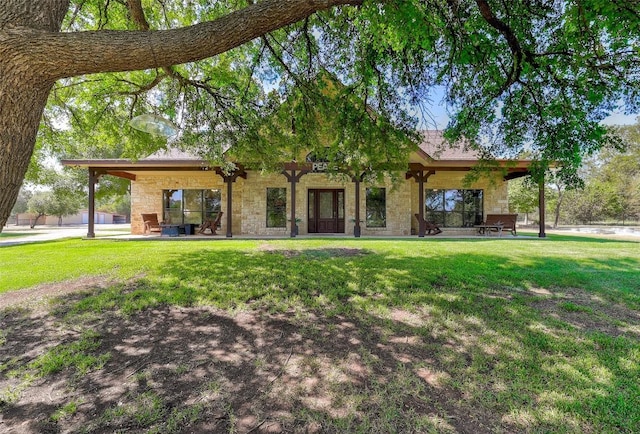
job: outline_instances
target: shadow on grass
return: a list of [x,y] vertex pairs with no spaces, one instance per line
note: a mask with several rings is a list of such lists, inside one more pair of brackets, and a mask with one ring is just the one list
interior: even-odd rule
[[[625,309],[626,317],[611,318],[606,295],[576,288],[609,285],[607,269],[615,272],[614,298],[624,296],[637,303],[638,270],[632,259],[589,262],[558,258],[533,259],[524,266],[489,254],[413,257],[373,253],[361,248],[274,249],[249,251],[203,249],[165,261],[162,274],[93,293],[76,294],[61,298],[54,316],[44,316],[18,310],[6,312],[3,320],[6,342],[2,349],[3,373],[29,362],[46,346],[75,339],[80,329],[93,328],[101,337],[100,352],[111,356],[103,368],[81,377],[70,368],[32,384],[15,402],[7,402],[2,409],[6,427],[26,425],[33,432],[85,429],[89,432],[154,430],[164,432],[294,431],[305,432],[451,432],[632,431],[640,425],[638,371],[640,320],[636,310]],[[564,300],[588,304],[589,310],[567,313],[538,310],[537,303]],[[64,419],[50,417],[69,401],[79,402],[78,411]],[[48,400],[36,398],[47,390]]]
[[[588,242],[601,244],[616,243],[621,243],[625,244],[632,243],[640,243],[640,238],[636,241],[632,240],[605,238],[601,235],[601,236],[573,235],[551,234],[546,234],[546,238],[541,239],[543,240],[545,239],[555,241],[565,241]],[[537,237],[537,233],[531,233],[523,232],[522,235]]]
[[36,234],[28,232],[1,232],[0,234],[0,238],[20,237],[36,235]]

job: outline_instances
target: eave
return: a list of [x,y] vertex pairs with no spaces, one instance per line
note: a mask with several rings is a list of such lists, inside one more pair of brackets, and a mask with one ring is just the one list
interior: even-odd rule
[[[62,160],[61,163],[66,166],[93,169],[97,175],[110,175],[135,181],[137,177],[136,173],[141,172],[217,171],[221,168],[212,166],[206,161],[197,159],[165,160],[142,160],[108,159],[96,160],[87,159],[83,160]],[[414,173],[418,171],[436,172],[451,172],[470,171],[478,165],[478,160],[436,160],[430,159],[422,163],[408,163],[408,173]],[[530,160],[495,160],[494,166],[487,168],[494,171],[503,171],[505,181],[529,175]],[[283,163],[284,170],[303,170],[310,171],[312,166],[308,163],[292,163]]]

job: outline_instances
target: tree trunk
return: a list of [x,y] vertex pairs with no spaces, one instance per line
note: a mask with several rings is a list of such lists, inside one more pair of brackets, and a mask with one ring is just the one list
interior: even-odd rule
[[264,0],[210,22],[201,23],[186,28],[157,31],[118,31],[60,32],[61,23],[69,7],[69,0],[1,0],[0,9],[0,233],[6,224],[24,178],[33,150],[39,125],[49,92],[57,79],[92,73],[139,70],[195,61],[220,54],[272,31],[301,20],[318,11],[340,5],[361,4],[363,0]]
[[0,90],[0,168],[0,187],[0,230],[5,226],[11,210],[16,200],[31,158],[36,138],[37,131],[51,85],[36,85],[31,81],[24,81],[24,74],[10,74],[14,77],[9,77],[0,70],[1,83]]
[[[58,32],[63,18],[69,6],[69,0],[42,0],[38,1],[18,0],[3,0],[0,10],[0,233],[6,224],[17,197],[32,155],[39,123],[51,88],[55,81],[43,79],[30,61],[28,44],[25,44],[23,38],[17,38],[11,33],[18,28],[31,31]],[[25,46],[18,52],[14,49],[21,41]]]
[[554,212],[554,221],[553,228],[555,229],[558,227],[561,208],[561,206],[563,201],[564,193],[561,186],[557,184],[558,194],[558,198]]
[[34,229],[37,224],[40,217],[47,215],[43,213],[39,213],[33,221],[30,227],[32,229]]

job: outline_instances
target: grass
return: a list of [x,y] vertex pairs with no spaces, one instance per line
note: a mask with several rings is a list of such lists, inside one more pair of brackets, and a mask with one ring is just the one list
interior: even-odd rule
[[0,238],[19,237],[34,235],[34,233],[28,232],[5,232],[7,231],[0,233]]
[[93,355],[92,352],[98,348],[100,343],[100,336],[96,333],[90,330],[83,333],[78,340],[68,344],[64,344],[53,347],[46,351],[40,356],[27,365],[30,370],[35,372],[37,376],[47,376],[58,372],[66,368],[72,367],[77,371],[77,375],[84,375],[91,370],[100,368],[105,364],[109,357],[108,353],[100,356]]
[[[291,411],[290,419],[331,432],[454,432],[465,419],[480,429],[526,432],[637,432],[640,428],[640,254],[639,243],[571,236],[549,236],[546,240],[480,239],[458,240],[331,239],[251,241],[241,240],[208,242],[72,240],[0,248],[0,289],[10,291],[94,276],[110,281],[108,287],[87,293],[55,311],[60,324],[92,324],[113,314],[132,322],[141,313],[164,306],[213,307],[231,312],[250,311],[269,316],[286,315],[305,340],[326,345],[350,342],[346,356],[328,363],[326,354],[289,355],[290,374],[303,372],[306,379],[323,378],[322,396],[333,403],[331,411],[297,403]],[[143,374],[145,387],[128,395],[93,422],[95,430],[131,424],[152,432],[179,432],[204,417],[206,404],[202,396],[215,396],[231,426],[241,419],[222,378],[208,377],[195,405],[170,405],[163,393],[153,388],[154,373]],[[98,333],[84,332],[71,341],[45,349],[33,361],[0,360],[0,371],[20,371],[35,377],[52,376],[67,368],[79,375],[101,370],[109,359]],[[300,401],[305,393],[270,382],[284,371],[269,376],[270,393]],[[79,410],[76,397],[49,416],[57,421],[72,418]],[[172,377],[195,375],[199,370],[184,361],[170,368]],[[366,385],[341,381],[356,364],[366,374]],[[256,373],[270,368],[269,356],[257,355],[247,363]],[[394,348],[393,361],[386,361],[380,348]],[[10,331],[2,331],[3,343],[11,339]],[[4,402],[20,402],[18,395]]]

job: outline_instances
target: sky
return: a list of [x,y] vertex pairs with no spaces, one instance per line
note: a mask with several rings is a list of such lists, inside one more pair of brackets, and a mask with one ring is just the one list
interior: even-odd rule
[[[430,95],[432,103],[429,108],[430,114],[430,119],[426,121],[420,121],[418,129],[445,129],[450,118],[449,118],[444,99],[445,88],[442,86],[434,86]],[[640,113],[626,115],[621,112],[616,112],[606,118],[601,123],[605,125],[631,125],[640,122]],[[419,113],[414,109],[409,109],[412,114]]]
[[602,123],[606,125],[625,125],[634,124],[639,120],[640,114],[626,115],[620,113],[616,113],[604,119]]
[[[609,116],[602,121],[602,124],[607,125],[631,125],[640,122],[640,113],[628,115],[618,112]],[[431,115],[436,124],[437,129],[444,129],[449,121],[449,117],[444,106],[435,105],[431,107]],[[432,124],[427,128],[433,128]]]

